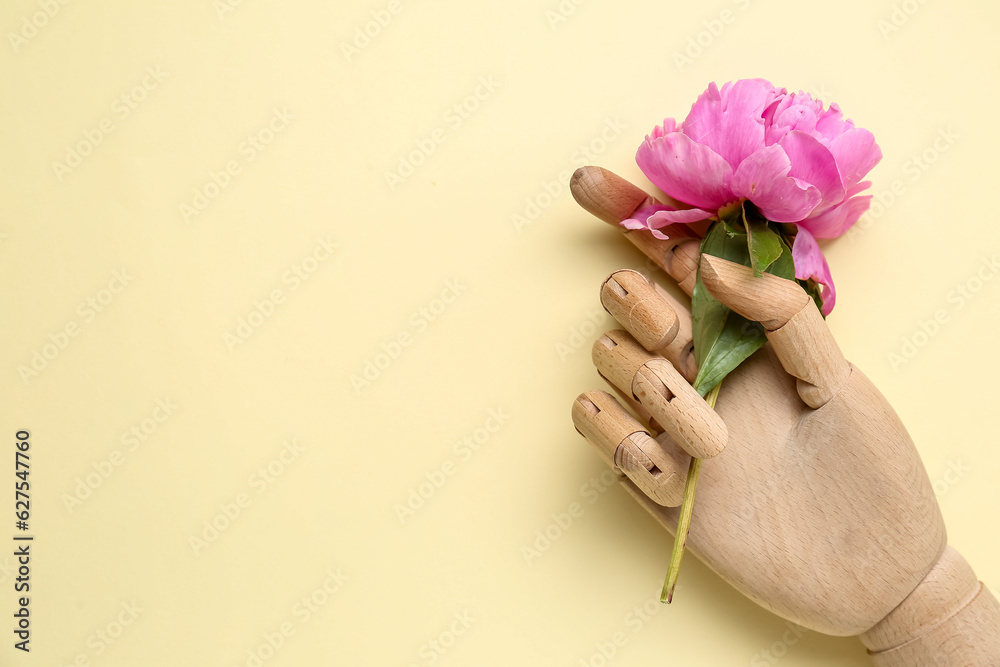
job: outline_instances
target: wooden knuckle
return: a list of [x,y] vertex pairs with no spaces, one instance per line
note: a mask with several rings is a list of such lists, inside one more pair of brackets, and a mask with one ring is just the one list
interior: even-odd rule
[[697,276],[698,262],[700,254],[700,241],[696,239],[682,239],[667,253],[665,263],[667,272],[678,284],[685,293],[692,295]]
[[621,270],[614,273],[601,285],[601,302],[605,309],[634,336],[643,347],[653,351],[663,349],[673,341],[679,331],[679,318],[677,312],[653,287],[646,277],[634,270]]
[[648,361],[660,357],[646,350],[627,332],[623,330],[613,330],[606,333],[594,343],[592,351],[593,362],[600,374],[623,392],[627,394],[632,394],[633,378],[638,370]]
[[605,463],[611,467],[618,467],[617,452],[622,442],[632,435],[638,433],[649,435],[638,421],[611,395],[602,391],[590,391],[580,395],[573,404],[572,417],[577,429],[598,451]]
[[724,449],[728,439],[728,431],[720,416],[705,403],[690,384],[666,360],[658,359],[646,363],[634,376],[632,391],[639,401],[651,414],[674,441],[692,456],[708,458],[718,455]]
[[810,300],[781,327],[768,333],[768,337],[784,369],[797,379],[798,392],[803,401],[812,408],[822,407],[836,395],[850,377],[851,369],[815,305]]
[[662,506],[678,506],[683,498],[683,479],[677,471],[683,469],[664,449],[658,441],[643,433],[634,433],[623,441],[616,452],[616,461],[623,472],[650,498]]

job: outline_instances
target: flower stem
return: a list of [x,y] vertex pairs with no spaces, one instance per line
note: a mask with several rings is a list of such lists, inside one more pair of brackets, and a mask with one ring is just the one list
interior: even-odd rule
[[[693,510],[693,502],[702,462],[700,458],[692,457],[686,481],[673,549],[660,599],[661,603],[671,604],[687,539]],[[714,409],[721,385],[721,381],[711,389],[704,399],[710,407]]]

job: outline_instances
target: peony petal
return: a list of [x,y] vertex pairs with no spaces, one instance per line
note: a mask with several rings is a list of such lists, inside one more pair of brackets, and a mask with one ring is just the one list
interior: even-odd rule
[[845,195],[845,186],[833,154],[816,138],[803,132],[794,130],[789,132],[778,142],[791,162],[790,176],[800,179],[816,187],[822,195],[822,201],[818,208],[820,212],[840,203]]
[[670,224],[681,223],[690,223],[702,221],[712,217],[715,213],[696,208],[681,210],[662,210],[655,213],[647,218],[647,223],[650,229],[658,229]]
[[791,106],[782,112],[775,119],[775,124],[784,128],[788,131],[794,130],[806,132],[811,134],[815,128],[817,117],[815,109],[808,105],[802,104],[796,104]]
[[648,137],[640,146],[636,155],[636,162],[648,179],[672,198],[690,205],[710,209],[717,209],[734,199],[730,184],[733,170],[724,159],[707,147],[697,143],[680,132],[673,132],[656,139]]
[[677,131],[676,122],[673,118],[666,118],[661,126],[655,126],[648,138],[659,138],[671,132]]
[[872,181],[864,181],[857,183],[847,189],[845,196],[845,199],[853,196],[863,191],[868,188],[872,185]]
[[831,103],[829,109],[822,114],[817,122],[816,129],[824,139],[824,141],[827,145],[840,135],[854,127],[853,123],[849,120],[843,120],[840,107],[835,103]]
[[864,177],[882,158],[882,153],[871,132],[860,128],[855,128],[847,131],[833,139],[829,146],[842,176],[845,186],[849,188],[861,181]]
[[792,255],[795,268],[796,279],[805,280],[811,279],[824,287],[821,289],[822,309],[823,315],[829,315],[835,305],[836,299],[836,291],[828,265],[815,239],[808,230],[800,226],[794,241],[792,249]]
[[850,197],[840,204],[814,217],[808,218],[799,223],[799,227],[807,229],[816,238],[835,238],[842,235],[855,224],[862,214],[869,209],[872,195]]
[[788,176],[792,163],[779,145],[773,145],[759,150],[747,158],[740,166],[732,180],[733,191],[738,195],[747,198],[760,208],[763,215],[770,220],[778,222],[798,222],[807,216],[822,200],[818,189],[797,179]]
[[763,114],[765,122],[765,145],[771,145],[780,141],[783,136],[792,130],[799,130],[814,134],[817,121],[823,113],[822,102],[812,99],[811,95],[801,92],[783,96],[770,105]]
[[774,96],[774,87],[763,79],[746,79],[726,84],[721,91],[712,83],[693,105],[682,126],[682,132],[693,140],[706,146],[725,159],[735,171],[743,159],[764,146],[764,126],[762,115],[764,109]]
[[765,144],[770,145],[777,140],[772,141],[769,134],[769,130],[773,123],[773,119],[778,110],[784,108],[788,104],[787,99],[788,95],[779,95],[762,111],[762,117],[765,127]]
[[697,222],[711,218],[715,213],[699,209],[692,209],[676,210],[661,204],[657,204],[641,208],[632,214],[629,219],[623,220],[620,224],[627,229],[631,230],[648,229],[656,238],[665,239],[671,238],[666,234],[659,231],[659,230],[674,224]]
[[648,217],[659,211],[666,210],[674,210],[674,207],[657,202],[641,206],[635,211],[633,213],[631,217],[644,221],[648,219]]
[[627,229],[633,230],[644,229],[648,229],[646,222],[649,217],[655,213],[662,210],[672,210],[671,207],[662,204],[656,203],[643,206],[634,211],[628,219],[622,220],[619,224]]

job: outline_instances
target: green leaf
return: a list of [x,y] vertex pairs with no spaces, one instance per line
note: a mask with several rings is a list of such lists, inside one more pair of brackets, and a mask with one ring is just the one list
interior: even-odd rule
[[781,236],[770,227],[767,220],[754,210],[748,215],[744,208],[744,218],[747,235],[749,254],[754,275],[758,277],[762,276],[764,271],[782,254]]
[[[692,297],[693,334],[694,352],[699,370],[704,366],[709,353],[713,348],[724,327],[728,315],[729,309],[715,299],[702,283],[699,268]],[[701,252],[743,263],[740,253],[747,254],[746,238],[745,234],[737,234],[724,223],[712,225],[701,244]]]
[[745,230],[740,227],[735,226],[731,221],[727,220],[723,220],[722,223],[724,226],[727,234],[731,237],[741,234],[745,235]]
[[728,312],[724,324],[706,361],[700,366],[694,385],[697,391],[703,396],[767,342],[763,327],[757,322],[752,322],[722,306]]
[[732,237],[738,234],[745,234],[745,229],[743,208],[743,204],[741,201],[739,204],[733,205],[724,214],[720,212],[720,220],[725,227],[727,234]]
[[790,280],[796,280],[795,275],[795,268],[791,250],[783,237],[779,233],[778,238],[782,250],[781,254],[765,272]]
[[[693,333],[694,350],[698,371],[694,384],[695,389],[703,396],[748,357],[765,344],[766,338],[763,326],[739,315],[714,298],[702,283],[699,270],[692,297]],[[752,267],[749,234],[735,233],[723,223],[715,223],[709,230],[701,245],[701,252]],[[778,248],[778,254],[767,263],[767,272],[794,280],[794,267],[790,250],[782,238],[765,222],[766,232],[760,236],[774,235]]]

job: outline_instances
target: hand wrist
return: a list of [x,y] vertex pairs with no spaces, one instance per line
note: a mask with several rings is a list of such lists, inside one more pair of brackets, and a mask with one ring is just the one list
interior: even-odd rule
[[878,667],[991,665],[1000,663],[1000,604],[978,580],[971,568],[961,555],[951,547],[947,547],[935,567],[906,599],[884,619],[860,637]]

